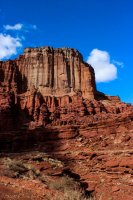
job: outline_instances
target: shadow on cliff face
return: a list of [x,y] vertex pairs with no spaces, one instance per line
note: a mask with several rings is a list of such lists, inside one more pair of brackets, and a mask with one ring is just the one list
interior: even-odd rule
[[97,91],[95,95],[96,100],[108,100],[108,98],[104,93]]
[[16,92],[20,93],[23,93],[27,91],[28,87],[28,81],[26,76],[24,74],[23,77],[21,72],[20,72],[18,67],[16,67],[16,71],[14,79],[16,79],[13,81],[15,81],[17,85],[17,89],[18,91]]
[[[54,155],[59,152],[63,152],[68,148],[66,143],[69,143],[69,140],[76,136],[77,135],[76,131],[78,130],[74,129],[73,131],[75,131],[74,136],[70,135],[69,137],[66,133],[61,133],[58,128],[51,128],[47,127],[43,128],[44,127],[39,127],[33,130],[28,130],[26,126],[27,125],[24,125],[18,129],[14,130],[15,129],[11,130],[11,129],[0,133],[0,142],[4,144],[0,145],[0,151],[3,152],[16,153],[26,151],[38,151],[47,152],[52,155]],[[7,140],[9,144],[10,142],[10,145],[7,144]]]
[[[73,165],[73,160],[69,155],[65,156],[65,144],[67,140],[65,137],[61,136],[61,133],[60,133],[58,128],[43,127],[39,127],[33,130],[29,130],[25,127],[26,128],[22,127],[24,128],[16,131],[12,131],[2,134],[0,134],[0,151],[4,156],[4,153],[7,153],[9,157],[9,153],[21,153],[34,152],[34,151],[46,153],[48,154],[50,158],[56,159],[61,161],[64,165],[64,169],[62,169],[60,176],[67,176],[74,179],[75,181],[79,182],[81,187],[85,192],[85,193],[88,197],[91,193],[86,189],[88,188],[88,184],[86,182],[82,182],[81,179],[80,175],[75,173],[71,168],[72,163]],[[53,175],[59,177],[58,172],[57,175]]]
[[[3,152],[16,153],[26,151],[32,151],[36,150],[50,153],[51,155],[56,152],[64,150],[62,148],[62,144],[64,144],[66,140],[64,135],[62,138],[62,133],[59,132],[59,129],[55,128],[39,127],[32,130],[30,130],[28,129],[26,124],[22,126],[19,127],[21,128],[7,130],[0,133],[0,142],[4,144],[2,145],[0,145],[0,151]],[[17,122],[17,118],[16,117],[14,122],[18,123]],[[17,111],[18,113],[19,111],[17,110],[16,112],[14,109],[15,115]],[[10,144],[8,147],[7,140]]]

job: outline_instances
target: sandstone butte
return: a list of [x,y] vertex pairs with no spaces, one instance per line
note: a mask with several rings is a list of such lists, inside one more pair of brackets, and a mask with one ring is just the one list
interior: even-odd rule
[[[16,195],[13,199],[22,199],[29,200],[25,189],[30,188],[30,191],[36,195],[30,199],[34,200],[45,199],[45,195],[51,192],[52,195],[57,193],[45,187],[44,183],[32,181],[28,179],[25,180],[21,177],[9,177],[5,172],[6,167],[2,162],[8,158],[26,160],[31,163],[31,159],[35,168],[43,169],[40,172],[46,176],[51,173],[51,182],[55,176],[61,175],[65,172],[68,176],[77,177],[79,182],[86,186],[84,189],[98,200],[133,200],[133,105],[121,102],[119,96],[109,96],[97,91],[95,80],[95,74],[92,66],[83,61],[83,57],[77,50],[70,48],[62,48],[42,47],[40,48],[26,48],[23,54],[14,60],[0,61],[0,156],[0,192],[5,200],[11,199],[12,194]],[[36,163],[32,157],[36,152],[47,153],[47,162],[42,159],[44,155],[41,155],[41,159]],[[48,158],[59,160],[63,164],[55,167],[48,162]],[[57,199],[53,195],[50,199]],[[19,193],[24,194],[19,197]],[[29,152],[30,156],[26,156]]]

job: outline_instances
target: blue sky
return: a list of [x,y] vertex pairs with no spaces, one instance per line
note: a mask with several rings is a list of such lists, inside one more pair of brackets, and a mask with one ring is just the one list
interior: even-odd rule
[[94,65],[96,71],[97,85],[98,90],[110,95],[119,95],[123,101],[133,103],[133,92],[132,88],[133,82],[133,61],[132,57],[133,53],[133,0],[55,0],[11,0],[0,0],[0,59],[2,60],[15,57],[22,52],[25,47],[49,46],[58,47],[70,47],[78,49],[82,53],[84,60]]

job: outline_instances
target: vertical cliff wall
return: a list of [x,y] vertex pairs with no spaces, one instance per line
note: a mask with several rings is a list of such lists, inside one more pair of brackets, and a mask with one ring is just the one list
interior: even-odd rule
[[83,61],[82,55],[76,50],[68,48],[60,48],[54,49],[50,47],[45,47],[43,48],[29,48],[25,49],[24,54],[19,57],[15,62],[18,67],[20,72],[22,76],[22,81],[27,78],[27,89],[31,89],[33,87],[37,88],[41,92],[43,96],[63,96],[67,94],[71,96],[77,93],[77,92],[81,92],[83,97],[86,98],[94,99],[95,91],[96,91],[94,71],[92,67]]
[[[96,91],[95,76],[93,68],[88,64],[84,62],[81,54],[77,50],[70,48],[61,48],[43,47],[41,48],[26,48],[23,54],[16,59],[11,61],[0,62],[0,129],[4,130],[4,129],[22,125],[29,122],[29,126],[34,124],[35,128],[37,126],[50,124],[54,125],[69,124],[79,124],[83,121],[89,120],[95,116],[106,113],[111,113],[115,114],[123,112],[126,110],[131,110],[132,107],[120,102],[119,97],[109,97]],[[89,117],[81,120],[81,117],[85,117],[85,116]],[[6,126],[2,124],[9,124]]]

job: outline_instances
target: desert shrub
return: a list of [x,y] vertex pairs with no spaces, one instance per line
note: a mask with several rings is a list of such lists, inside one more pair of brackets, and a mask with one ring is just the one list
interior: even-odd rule
[[80,188],[80,184],[73,179],[73,178],[66,176],[64,176],[57,180],[49,183],[48,186],[52,189],[58,190],[62,193],[61,197],[58,196],[57,200],[92,200],[92,198],[86,196],[84,191]]
[[18,172],[20,174],[27,172],[29,170],[27,168],[22,161],[11,161],[8,166],[10,170],[15,171],[13,172]]
[[75,181],[71,178],[67,176],[63,176],[65,177],[62,177],[59,179],[52,182],[49,182],[48,184],[49,188],[58,190],[63,191],[67,189],[71,189],[69,188],[74,189],[75,189],[76,185],[75,186]]
[[90,197],[86,197],[86,195],[82,192],[81,192],[78,190],[65,190],[63,195],[62,199],[59,200],[92,200],[92,198]]
[[56,159],[50,158],[45,157],[44,159],[43,157],[43,161],[47,161],[48,162],[54,167],[62,167],[63,165],[64,164],[60,161]]
[[22,160],[13,160],[9,158],[5,160],[5,167],[6,165],[5,175],[16,178],[16,177],[27,178],[25,177],[33,179],[39,176],[40,175],[40,171],[35,169],[36,168],[32,167],[32,165],[24,163]]
[[93,198],[88,196],[88,197],[84,194],[85,193],[78,190],[64,190],[64,191],[61,196],[57,196],[59,197],[55,200],[95,200]]
[[17,177],[22,174],[26,173],[28,170],[24,163],[22,161],[18,160],[13,160],[9,158],[8,158],[4,160],[4,167],[5,165],[4,175],[6,175],[6,176],[14,178]]

